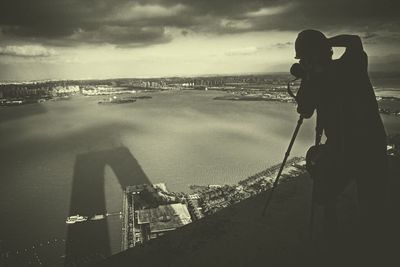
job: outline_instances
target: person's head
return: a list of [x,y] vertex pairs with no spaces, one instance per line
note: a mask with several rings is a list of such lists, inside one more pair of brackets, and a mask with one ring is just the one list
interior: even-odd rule
[[324,69],[327,64],[332,60],[332,56],[333,52],[328,40],[325,35],[321,32],[316,30],[309,29],[303,31],[299,33],[297,38],[295,42],[296,59],[299,59],[304,68],[316,71],[320,71]]

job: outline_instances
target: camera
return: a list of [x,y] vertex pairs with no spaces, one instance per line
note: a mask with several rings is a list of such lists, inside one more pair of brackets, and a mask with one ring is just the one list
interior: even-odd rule
[[306,71],[301,64],[297,63],[294,63],[290,69],[291,76],[292,75],[299,79],[299,78],[302,79],[306,77],[307,73]]

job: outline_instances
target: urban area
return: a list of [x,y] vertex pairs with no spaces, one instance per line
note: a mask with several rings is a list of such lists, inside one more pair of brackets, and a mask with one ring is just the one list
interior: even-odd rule
[[[164,183],[154,184],[145,184],[132,186],[128,186],[124,192],[123,211],[122,244],[122,251],[133,247],[139,244],[143,244],[164,234],[214,213],[222,209],[265,191],[271,188],[275,177],[280,168],[280,164],[273,166],[246,179],[241,181],[236,185],[190,185],[192,193],[174,192],[169,192]],[[281,183],[285,181],[288,177],[293,178],[305,172],[305,159],[301,157],[294,157],[287,162],[282,173]]]
[[[248,101],[270,101],[293,102],[293,99],[286,93],[287,87],[287,82],[291,77],[287,74],[267,74],[263,75],[247,75],[233,76],[187,77],[156,78],[148,79],[121,79],[99,80],[74,80],[52,81],[22,82],[18,83],[14,82],[0,83],[0,106],[10,106],[44,102],[49,101],[68,100],[71,96],[79,94],[86,96],[108,96],[97,103],[101,104],[114,104],[131,103],[140,98],[152,98],[149,96],[134,96],[135,94],[144,92],[148,93],[166,90],[216,90],[225,92],[225,95],[215,97],[214,100]],[[400,98],[396,97],[379,97],[376,98],[380,104],[380,112],[386,114],[391,115],[400,116],[400,108],[398,108],[400,102]],[[298,88],[299,83],[291,83],[294,89]]]

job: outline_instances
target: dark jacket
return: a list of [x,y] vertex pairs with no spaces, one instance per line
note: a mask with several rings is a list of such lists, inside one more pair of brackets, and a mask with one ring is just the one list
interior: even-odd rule
[[333,169],[337,169],[341,174],[345,173],[353,177],[376,175],[383,172],[386,167],[386,133],[380,116],[376,99],[368,74],[368,59],[360,42],[346,48],[346,51],[341,58],[331,61],[323,73],[311,74],[309,79],[303,79],[297,96],[298,104],[298,112],[310,117],[316,109],[327,139],[326,144],[334,165]]

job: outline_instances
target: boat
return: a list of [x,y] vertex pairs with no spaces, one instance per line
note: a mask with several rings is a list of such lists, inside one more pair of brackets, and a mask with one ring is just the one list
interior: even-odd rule
[[86,221],[88,220],[88,217],[86,216],[81,216],[78,214],[79,215],[75,215],[67,217],[66,223],[68,224],[72,224]]
[[118,98],[115,96],[105,99],[98,102],[98,104],[120,104],[131,103],[136,102],[136,98],[128,97],[122,98]]
[[90,218],[91,221],[100,220],[105,219],[106,217],[106,215],[101,214],[97,214],[91,217]]

